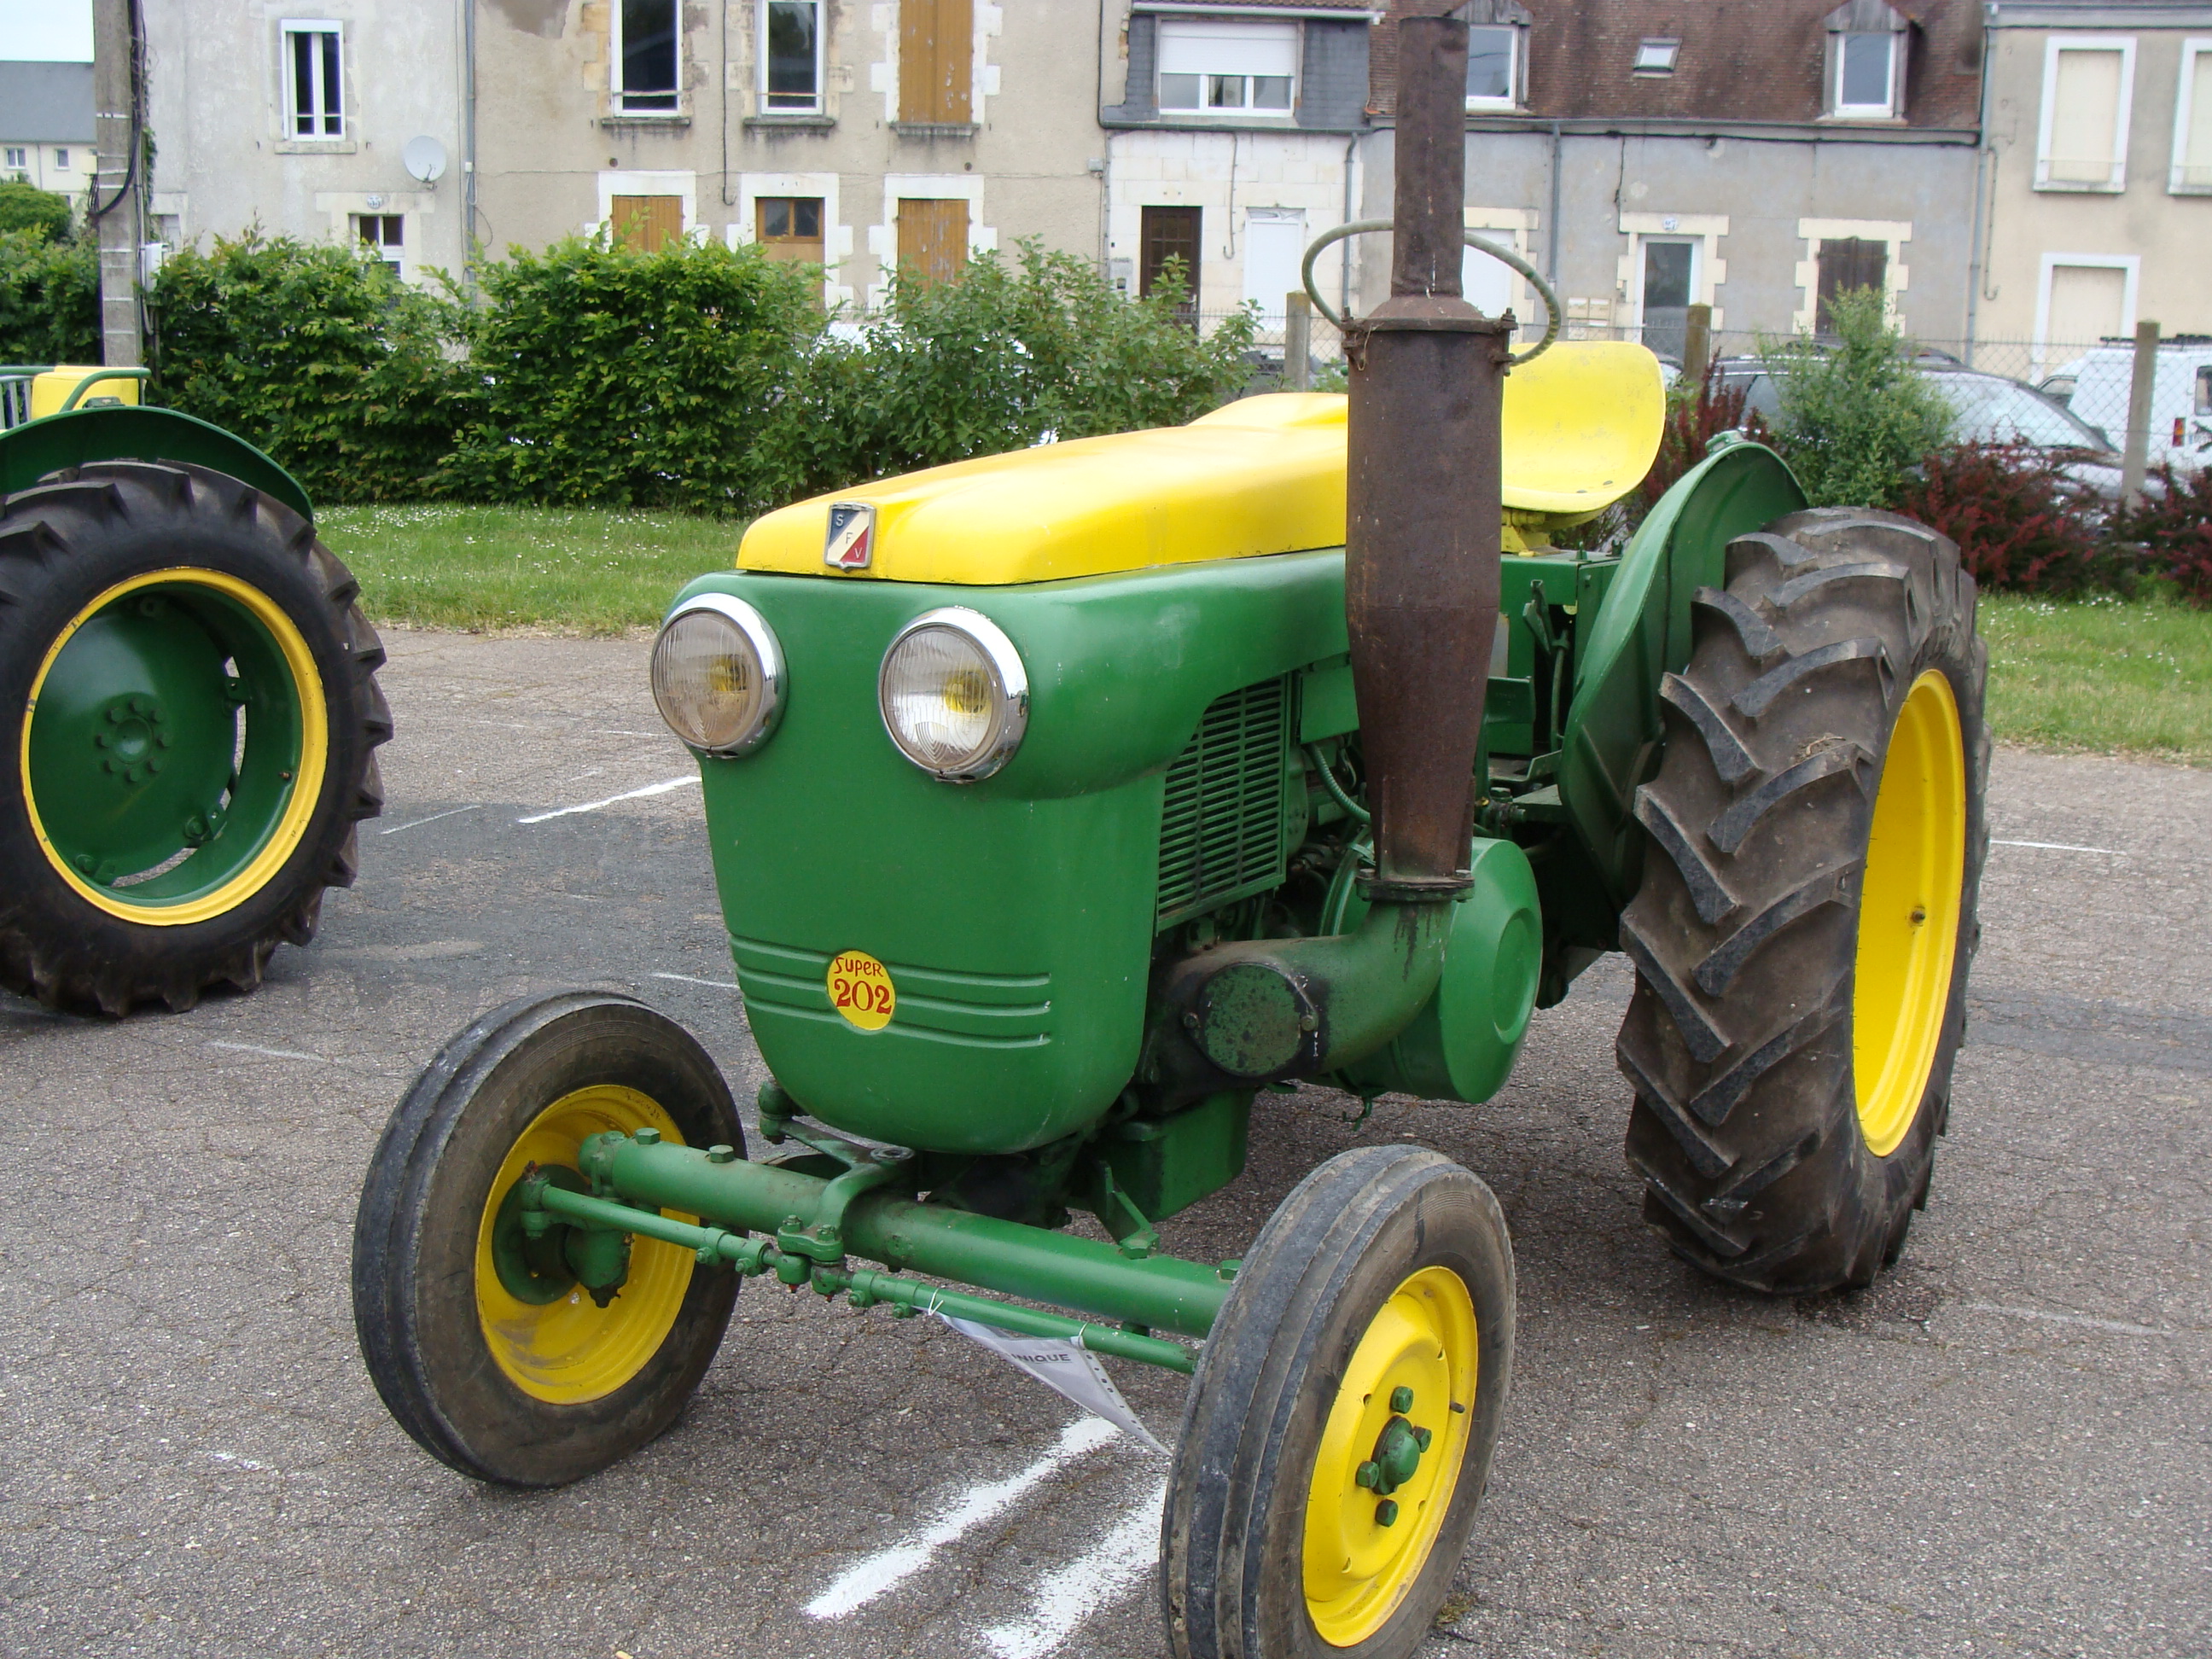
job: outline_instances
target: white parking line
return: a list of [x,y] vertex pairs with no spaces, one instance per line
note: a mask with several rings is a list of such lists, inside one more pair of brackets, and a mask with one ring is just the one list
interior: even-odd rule
[[301,1052],[283,1050],[246,1044],[210,1040],[204,1046],[212,1049],[251,1054],[262,1056],[326,1064],[324,1057]]
[[623,801],[663,794],[684,787],[699,785],[701,779],[696,774],[677,779],[647,786],[599,800],[565,807],[517,819],[518,824],[535,824],[563,816],[594,811]]
[[1152,1566],[1157,1551],[1165,1487],[1164,1483],[1146,1487],[1144,1497],[1085,1555],[1048,1575],[1039,1588],[1033,1613],[1024,1620],[984,1629],[981,1638],[999,1659],[1042,1659],[1057,1649],[1092,1615],[1126,1593]]
[[2090,846],[2017,840],[1993,839],[1990,845],[2049,850],[2058,850],[2125,857],[2125,853],[2121,850]]
[[700,986],[735,991],[742,988],[734,981],[724,981],[670,972],[654,971],[648,975],[659,979],[678,981]]
[[841,1618],[869,1603],[924,1567],[939,1550],[1000,1514],[1067,1463],[1115,1439],[1119,1431],[1098,1418],[1086,1415],[1065,1427],[1054,1447],[1038,1460],[1008,1478],[969,1488],[925,1528],[897,1544],[862,1559],[838,1575],[803,1611],[817,1620]]
[[481,809],[480,804],[468,805],[433,815],[425,818],[383,829],[379,831],[380,835],[386,836]]
[[2059,1311],[1971,1302],[1959,1304],[1967,1310],[2014,1318],[2069,1325],[2130,1335],[2148,1337],[2173,1337],[2179,1334],[2169,1328],[2148,1327],[2106,1318]]

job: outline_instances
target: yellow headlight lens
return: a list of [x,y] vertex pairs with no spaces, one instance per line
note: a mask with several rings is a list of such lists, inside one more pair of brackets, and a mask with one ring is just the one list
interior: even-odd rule
[[915,764],[947,781],[970,781],[989,775],[1012,757],[1026,726],[1028,690],[1021,658],[1004,633],[981,614],[961,607],[947,607],[917,618],[901,632],[886,653],[879,676],[879,706],[886,730],[898,748]]
[[657,708],[672,731],[689,745],[726,757],[750,752],[767,738],[780,715],[782,700],[783,662],[774,634],[750,605],[723,595],[701,595],[670,617],[656,641],[651,661],[651,684]]

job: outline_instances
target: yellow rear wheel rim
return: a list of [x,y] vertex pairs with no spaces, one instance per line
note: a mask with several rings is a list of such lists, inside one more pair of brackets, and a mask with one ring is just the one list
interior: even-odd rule
[[490,1353],[504,1374],[528,1396],[559,1406],[580,1404],[611,1395],[636,1376],[663,1346],[680,1311],[696,1260],[693,1253],[659,1241],[634,1237],[628,1279],[607,1308],[600,1309],[580,1285],[556,1302],[535,1306],[514,1297],[500,1281],[493,1257],[493,1229],[501,1203],[532,1164],[575,1169],[583,1139],[594,1133],[654,1127],[666,1143],[683,1145],[683,1137],[667,1112],[647,1096],[627,1087],[601,1084],[574,1091],[547,1106],[517,1139],[494,1179],[482,1214],[476,1257],[476,1299],[482,1330]]
[[1905,1140],[1924,1097],[1948,1010],[1962,905],[1966,805],[1966,771],[1960,720],[1952,689],[1943,674],[1930,669],[1915,681],[1899,714],[1883,767],[1866,859],[1856,949],[1852,1016],[1854,1079],[1857,1115],[1865,1141],[1875,1157],[1887,1157]]
[[[1317,1632],[1332,1646],[1353,1647],[1382,1627],[1418,1582],[1453,1502],[1471,1431],[1478,1370],[1478,1328],[1471,1294],[1456,1273],[1430,1266],[1403,1279],[1377,1312],[1352,1355],[1327,1420],[1308,1492],[1302,1564],[1306,1607]],[[1397,1510],[1390,1525],[1379,1523],[1382,1496],[1358,1479],[1361,1466],[1370,1462],[1394,1417],[1400,1415],[1432,1437],[1412,1475],[1388,1496]],[[1412,1391],[1411,1405],[1402,1414],[1393,1410],[1393,1395],[1401,1389]]]

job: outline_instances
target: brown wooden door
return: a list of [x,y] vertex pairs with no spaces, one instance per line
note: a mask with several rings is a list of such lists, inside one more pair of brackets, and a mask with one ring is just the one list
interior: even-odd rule
[[973,0],[900,0],[900,69],[899,116],[902,122],[966,125],[973,120],[971,88],[973,74]]
[[1202,213],[1198,206],[1146,205],[1141,209],[1139,282],[1139,297],[1151,295],[1170,259],[1181,260],[1186,296],[1182,311],[1194,315],[1199,300]]
[[1815,333],[1822,335],[1833,333],[1832,305],[1837,295],[1852,289],[1871,288],[1880,291],[1886,288],[1887,245],[1881,241],[1854,238],[1824,240],[1819,245]]
[[612,239],[617,242],[652,253],[683,238],[683,198],[674,196],[617,196],[612,198],[611,225]]
[[902,270],[915,273],[926,284],[951,279],[965,263],[969,223],[967,201],[958,198],[902,198],[898,203],[897,224],[898,260]]

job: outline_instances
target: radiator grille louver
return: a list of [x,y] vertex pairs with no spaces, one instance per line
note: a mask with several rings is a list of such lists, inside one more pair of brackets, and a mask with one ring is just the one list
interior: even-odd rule
[[1163,927],[1225,902],[1276,884],[1280,879],[1285,859],[1285,799],[1290,700],[1286,678],[1258,683],[1218,698],[1206,710],[1194,739],[1175,760],[1167,775],[1158,866],[1158,925]]

